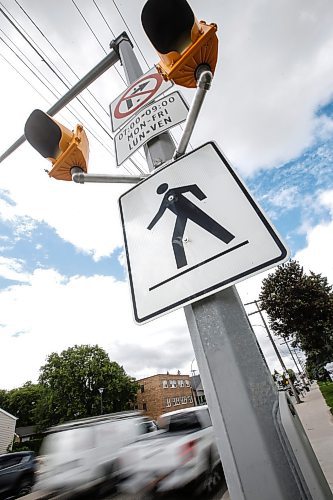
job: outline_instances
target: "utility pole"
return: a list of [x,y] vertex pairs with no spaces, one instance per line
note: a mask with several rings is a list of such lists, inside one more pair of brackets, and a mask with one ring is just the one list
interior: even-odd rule
[[[285,373],[288,374],[287,368],[277,347],[272,336],[264,317],[260,308],[257,300],[253,301],[253,302],[245,304],[245,305],[254,304],[256,305],[257,311],[254,312],[249,314],[249,316],[253,314],[259,313],[261,320],[266,331],[269,339],[271,343],[278,358],[282,368]],[[291,387],[294,396],[297,403],[298,404],[302,403],[296,390],[290,378],[289,379],[289,383]]]
[[281,345],[286,345],[291,356],[293,360],[297,370],[300,376],[302,372],[301,371],[298,364],[297,363],[292,351],[287,340],[286,341],[280,344]]

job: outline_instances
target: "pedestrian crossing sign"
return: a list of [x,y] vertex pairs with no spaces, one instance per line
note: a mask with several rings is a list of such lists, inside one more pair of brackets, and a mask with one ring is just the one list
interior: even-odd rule
[[275,230],[215,143],[209,142],[175,161],[154,171],[151,176],[138,184],[120,197],[119,202],[135,322],[140,324],[200,299],[285,261],[288,256],[288,250]]

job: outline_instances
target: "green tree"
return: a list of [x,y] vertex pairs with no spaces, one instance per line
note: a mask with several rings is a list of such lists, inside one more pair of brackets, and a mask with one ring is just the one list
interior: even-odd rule
[[322,366],[333,359],[333,299],[332,286],[328,285],[327,277],[311,272],[307,275],[297,261],[292,260],[285,264],[278,266],[274,272],[264,279],[259,297],[262,309],[266,310],[269,317],[270,326],[275,334],[287,340],[291,340],[294,347],[299,346],[316,366]]
[[8,391],[4,390],[5,389],[0,389],[0,408],[6,411],[9,411],[6,409],[8,405]]
[[38,410],[40,421],[43,427],[73,419],[88,417],[100,414],[101,408],[101,396],[99,392],[99,387],[104,389],[102,397],[103,405],[103,413],[122,411],[130,408],[135,398],[137,390],[137,384],[133,378],[129,377],[121,366],[110,360],[108,355],[101,347],[85,345],[79,346],[75,345],[59,354],[53,353],[48,356],[46,364],[41,367],[39,381],[44,389],[44,395],[38,406]]
[[43,388],[37,384],[32,384],[29,380],[21,387],[10,390],[7,394],[7,407],[9,412],[18,418],[17,426],[21,426],[36,425],[36,409],[42,396]]

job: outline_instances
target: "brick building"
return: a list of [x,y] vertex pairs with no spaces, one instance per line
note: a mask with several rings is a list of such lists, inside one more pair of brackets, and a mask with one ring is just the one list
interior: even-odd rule
[[144,378],[137,381],[140,386],[137,395],[136,409],[145,411],[143,412],[155,419],[160,415],[169,411],[173,411],[177,409],[186,408],[194,406],[193,394],[189,375],[181,375],[180,372],[176,375],[170,374],[159,374]]

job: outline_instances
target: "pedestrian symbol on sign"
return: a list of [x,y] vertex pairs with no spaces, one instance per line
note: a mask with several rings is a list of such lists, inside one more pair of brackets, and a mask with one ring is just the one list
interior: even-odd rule
[[177,268],[181,268],[187,265],[187,261],[183,242],[183,238],[188,218],[196,224],[222,241],[227,244],[236,237],[213,219],[196,205],[190,201],[187,197],[183,196],[183,193],[191,193],[201,201],[207,197],[200,188],[195,184],[169,189],[168,183],[161,183],[156,190],[157,194],[165,193],[158,212],[146,229],[151,230],[163,215],[167,208],[176,215],[176,220],[172,238],[172,245],[176,262]]

